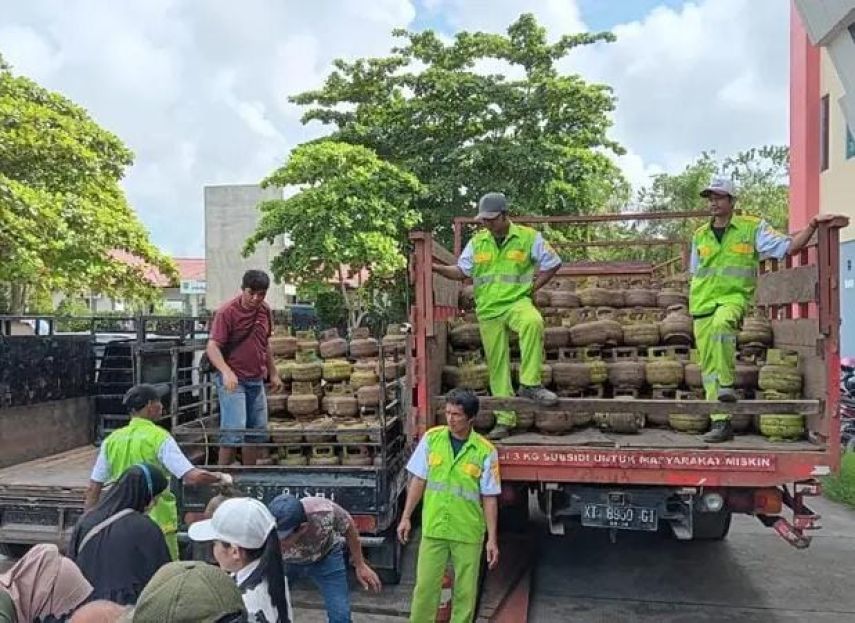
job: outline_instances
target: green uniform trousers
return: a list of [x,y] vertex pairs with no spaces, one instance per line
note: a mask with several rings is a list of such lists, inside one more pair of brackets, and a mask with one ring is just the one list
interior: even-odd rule
[[[744,311],[742,306],[726,304],[718,306],[712,315],[694,319],[694,330],[706,400],[718,400],[718,389],[723,386],[732,387],[734,382],[737,333]],[[731,419],[729,414],[712,414],[710,418],[714,421]]]
[[422,536],[418,554],[416,582],[413,595],[410,619],[411,623],[435,623],[441,595],[442,580],[450,557],[454,573],[451,623],[469,623],[474,620],[483,543],[468,543]]
[[[502,315],[487,319],[479,319],[480,332],[489,370],[491,395],[495,397],[514,397],[511,377],[509,343],[509,330],[516,332],[519,337],[521,360],[519,379],[522,385],[537,386],[541,384],[541,371],[543,360],[543,343],[544,323],[541,315],[530,298],[522,298]],[[516,414],[512,411],[495,411],[496,423],[512,428],[516,425]]]

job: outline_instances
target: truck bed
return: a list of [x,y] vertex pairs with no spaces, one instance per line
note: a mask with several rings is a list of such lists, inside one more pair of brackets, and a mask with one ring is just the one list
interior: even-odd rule
[[95,446],[87,445],[0,469],[0,543],[9,553],[20,550],[7,548],[37,543],[54,543],[62,548],[67,542],[73,527],[82,514],[85,492],[98,450]]
[[42,497],[77,499],[82,500],[98,451],[98,447],[87,445],[66,451],[0,469],[0,497],[28,495]]

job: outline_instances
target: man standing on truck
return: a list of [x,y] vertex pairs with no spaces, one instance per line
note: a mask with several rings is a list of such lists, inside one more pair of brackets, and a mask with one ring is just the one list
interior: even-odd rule
[[[235,459],[235,448],[243,442],[263,443],[267,441],[267,405],[264,385],[268,375],[272,392],[279,392],[283,387],[281,379],[275,372],[275,365],[269,341],[273,328],[271,308],[264,301],[270,282],[269,276],[261,270],[249,270],[243,275],[240,294],[224,304],[216,312],[206,350],[207,357],[217,371],[213,376],[219,400],[221,434],[218,465],[231,465]],[[258,449],[250,445],[244,445],[242,451],[242,465],[255,465],[258,458]],[[238,429],[258,430],[257,434],[238,433]]]
[[[131,388],[124,396],[123,403],[131,415],[130,422],[125,426],[112,432],[102,444],[90,478],[90,483],[85,496],[84,510],[89,511],[97,504],[105,482],[114,482],[131,466],[146,463],[160,466],[165,475],[170,474],[179,479],[186,485],[202,485],[218,483],[231,484],[233,478],[227,474],[209,471],[194,467],[181,450],[175,440],[167,431],[156,424],[163,410],[161,399],[170,389],[165,385],[140,384]],[[173,560],[178,560],[178,544],[177,540],[178,520],[176,499],[168,488],[160,495],[148,514],[162,529]]]
[[[480,200],[477,218],[483,226],[469,241],[459,258],[456,266],[433,264],[433,271],[449,279],[461,281],[469,277],[473,278],[477,318],[489,370],[491,394],[495,397],[513,397],[509,350],[509,330],[518,333],[521,353],[519,396],[531,399],[544,406],[555,405],[558,396],[541,385],[544,321],[532,300],[532,294],[545,285],[555,274],[561,265],[560,258],[537,230],[512,223],[508,215],[508,202],[502,193],[487,193]],[[487,434],[490,440],[498,440],[507,436],[516,423],[516,412],[496,410],[496,426]]]
[[[733,387],[734,379],[737,333],[743,317],[752,301],[757,280],[757,270],[760,259],[780,259],[797,253],[805,247],[816,230],[818,223],[832,220],[836,215],[820,215],[813,217],[806,228],[790,237],[774,230],[766,221],[754,216],[733,214],[737,195],[732,180],[715,176],[700,194],[707,199],[712,219],[696,230],[693,236],[690,263],[692,277],[690,289],[690,312],[694,320],[695,340],[699,355],[706,399],[732,403],[738,399]],[[712,414],[711,429],[703,438],[706,443],[720,443],[734,438],[729,414]]]
[[411,518],[415,508],[424,496],[422,515],[422,532],[418,558],[416,583],[412,600],[410,622],[426,623],[435,621],[440,598],[442,579],[450,557],[454,571],[452,622],[467,623],[474,619],[481,558],[486,531],[486,558],[490,570],[498,565],[499,553],[497,538],[498,499],[501,489],[497,451],[492,444],[472,429],[472,423],[479,410],[479,399],[471,390],[455,389],[447,394],[445,409],[447,425],[431,428],[420,441],[406,466],[411,475],[405,506],[397,531],[400,543],[407,544],[411,531]]

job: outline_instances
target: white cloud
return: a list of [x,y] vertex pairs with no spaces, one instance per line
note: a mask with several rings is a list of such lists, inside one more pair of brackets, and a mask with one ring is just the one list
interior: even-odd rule
[[669,171],[679,170],[706,149],[726,154],[765,143],[787,144],[788,140],[788,5],[777,0],[705,0],[698,3],[687,3],[680,11],[659,7],[642,20],[614,28],[618,41],[580,50],[568,64],[589,79],[611,84],[618,99],[613,135],[647,164]]
[[426,4],[430,13],[442,16],[448,25],[457,30],[481,30],[489,32],[505,32],[508,26],[522,14],[527,12],[535,14],[543,25],[548,25],[553,36],[584,31],[585,27],[575,0],[433,0]]
[[[203,248],[202,187],[207,184],[257,182],[283,161],[291,147],[324,131],[317,123],[305,127],[299,124],[300,109],[286,101],[288,95],[320,86],[334,59],[386,54],[392,45],[391,28],[411,26],[416,17],[415,0],[327,0],[275,2],[264,0],[187,2],[180,0],[150,0],[135,3],[86,0],[60,4],[50,0],[5,3],[0,31],[0,51],[17,70],[87,106],[96,120],[118,134],[136,152],[136,162],[125,181],[128,196],[161,247],[176,254],[200,254]],[[778,0],[697,0],[677,10],[659,7],[640,20],[615,27],[618,42],[574,50],[563,68],[614,86],[618,104],[612,136],[626,147],[629,153],[616,159],[632,183],[642,184],[655,172],[679,170],[706,148],[725,153],[768,142],[787,142],[788,3]],[[547,29],[549,38],[588,30],[574,0],[420,0],[419,23],[437,23],[449,28],[503,32],[522,12],[532,12]],[[486,61],[481,69],[499,67]]]
[[284,2],[214,0],[192,3],[175,0],[149,0],[133,3],[84,0],[60,5],[50,0],[38,0],[28,3],[6,3],[0,28],[0,51],[19,73],[33,77],[46,87],[60,91],[87,108],[97,121],[120,136],[137,155],[124,183],[129,198],[159,245],[178,255],[198,255],[204,250],[202,186],[209,184],[258,182],[286,159],[289,148],[324,131],[317,123],[304,128],[299,122],[300,110],[286,101],[288,95],[320,86],[334,59],[386,54],[392,45],[391,29],[410,26],[416,12],[410,0]]
[[[777,0],[703,0],[687,3],[677,10],[659,6],[641,20],[620,24],[613,29],[618,41],[577,48],[560,64],[562,70],[581,73],[587,80],[612,85],[618,101],[611,136],[625,147],[629,153],[615,159],[636,188],[656,172],[680,170],[706,149],[726,154],[765,143],[788,143],[788,3]],[[431,0],[430,11],[443,14],[450,25],[463,29],[483,29],[501,32],[522,12],[532,12],[547,30],[550,39],[587,29],[573,0],[529,2],[472,2],[465,0]],[[484,68],[499,66],[491,61]]]

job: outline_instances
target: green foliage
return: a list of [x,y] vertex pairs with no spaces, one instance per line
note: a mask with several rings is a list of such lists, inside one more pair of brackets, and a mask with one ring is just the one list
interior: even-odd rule
[[341,327],[347,325],[347,302],[339,287],[329,283],[318,283],[314,282],[298,287],[298,300],[312,302],[314,306],[320,328]]
[[410,206],[423,188],[414,176],[383,160],[367,148],[329,141],[298,146],[291,154],[287,162],[263,182],[264,186],[297,186],[299,191],[286,199],[266,201],[260,204],[262,215],[256,231],[246,243],[244,253],[249,255],[263,239],[270,242],[282,235],[289,236],[291,244],[273,260],[271,268],[276,277],[297,284],[328,282],[339,278],[339,268],[343,264],[356,271],[369,267],[375,275],[389,276],[401,271],[406,265],[403,245],[407,231],[418,223],[418,214]]
[[26,312],[32,314],[52,314],[54,309],[51,292],[44,288],[35,288],[28,298]]
[[[783,146],[764,146],[750,149],[719,161],[712,152],[705,152],[693,163],[677,174],[661,174],[654,176],[652,184],[639,192],[638,205],[641,212],[672,212],[706,210],[706,202],[699,194],[715,174],[735,180],[738,196],[736,208],[744,213],[761,217],[780,230],[786,231],[788,214],[788,148]],[[684,220],[649,221],[613,230],[613,238],[658,237],[690,240],[692,233],[701,223],[698,219]],[[677,249],[660,247],[632,248],[633,257],[655,261],[663,261],[677,254]]]
[[12,311],[23,311],[27,293],[33,288],[71,292],[84,289],[129,299],[150,299],[158,290],[146,280],[144,265],[132,266],[111,257],[112,250],[124,250],[171,277],[176,277],[175,265],[150,243],[147,232],[127,203],[119,182],[132,160],[132,154],[117,137],[98,126],[83,109],[59,94],[48,91],[25,77],[13,75],[8,66],[0,60],[0,175],[0,280],[12,284]]
[[849,452],[842,455],[841,466],[839,474],[827,477],[823,482],[823,489],[825,494],[829,499],[849,505],[851,507],[855,508],[855,453]]
[[86,303],[81,299],[76,297],[65,297],[57,306],[55,313],[58,318],[57,324],[55,328],[56,332],[78,332],[91,329],[90,310]]
[[[610,33],[566,35],[549,44],[545,31],[530,14],[523,15],[507,29],[507,35],[461,32],[448,45],[433,31],[394,33],[403,41],[388,57],[338,61],[322,88],[292,96],[291,101],[307,107],[303,122],[319,121],[332,127],[332,136],[321,139],[365,146],[384,160],[413,174],[426,187],[413,204],[422,217],[422,225],[449,245],[452,217],[473,213],[473,204],[485,191],[503,191],[511,198],[514,212],[534,214],[602,212],[614,195],[628,192],[625,180],[605,152],[622,153],[622,149],[606,136],[615,102],[609,86],[585,83],[578,75],[560,74],[555,65],[576,47],[614,39]],[[508,75],[478,71],[486,62],[508,67]]]

